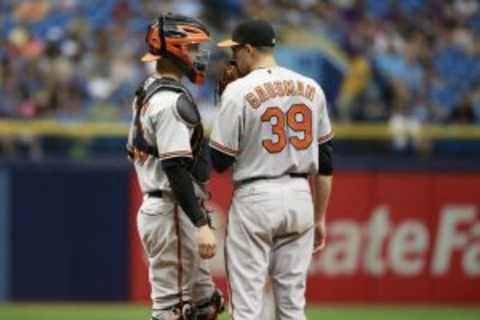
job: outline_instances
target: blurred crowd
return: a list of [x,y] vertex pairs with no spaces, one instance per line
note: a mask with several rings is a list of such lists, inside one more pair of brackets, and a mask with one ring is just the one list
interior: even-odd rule
[[[336,47],[346,62],[336,96],[330,98],[332,117],[337,121],[396,121],[400,118],[425,123],[480,123],[480,6],[478,0],[324,0],[223,0],[5,0],[0,2],[0,118],[46,118],[67,121],[87,120],[98,121],[129,120],[131,98],[139,83],[152,69],[138,60],[146,48],[143,41],[146,27],[159,12],[174,12],[199,17],[210,26],[215,41],[229,33],[237,22],[250,16],[270,19],[280,31],[280,35],[299,29],[329,42]],[[203,88],[195,89],[195,94],[202,104],[214,106],[215,79],[219,72],[223,54],[212,50],[209,80]],[[289,48],[295,48],[295,40],[290,38]]]
[[317,5],[321,21],[319,26],[331,40],[335,42],[346,54],[349,60],[349,68],[345,76],[337,102],[338,116],[345,120],[394,120],[404,117],[420,122],[447,123],[480,123],[480,9],[478,0],[449,0],[445,1],[423,0],[380,1],[376,0],[355,1],[337,0],[328,5]]

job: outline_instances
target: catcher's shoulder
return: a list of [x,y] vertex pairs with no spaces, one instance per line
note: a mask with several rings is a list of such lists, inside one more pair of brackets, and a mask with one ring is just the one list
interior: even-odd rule
[[180,94],[168,91],[161,91],[152,95],[151,97],[142,109],[142,115],[146,120],[152,122],[150,123],[155,124],[162,119],[170,119],[172,115],[177,116],[176,107],[176,103]]
[[159,112],[168,108],[172,108],[176,107],[178,98],[180,97],[181,93],[166,90],[162,90],[153,94],[149,101],[150,106],[151,104],[152,110]]

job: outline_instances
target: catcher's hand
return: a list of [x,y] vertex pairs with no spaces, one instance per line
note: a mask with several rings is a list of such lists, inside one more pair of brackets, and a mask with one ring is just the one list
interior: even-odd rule
[[130,162],[133,163],[136,161],[140,161],[138,162],[141,163],[145,162],[149,155],[147,153],[143,152],[132,146],[128,144],[127,145],[127,157]]
[[237,66],[235,61],[234,60],[230,60],[228,64],[226,66],[223,74],[221,79],[218,81],[217,88],[217,92],[218,96],[221,96],[227,85],[232,82],[241,77]]
[[212,229],[208,225],[204,225],[198,229],[197,239],[198,243],[198,250],[199,254],[202,259],[209,259],[214,257],[216,253],[216,241],[214,233]]

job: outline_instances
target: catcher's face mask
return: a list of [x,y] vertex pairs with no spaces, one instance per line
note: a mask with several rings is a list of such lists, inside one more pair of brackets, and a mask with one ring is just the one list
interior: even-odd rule
[[[206,27],[199,21],[193,18],[180,15],[175,15],[170,14],[160,16],[157,21],[149,26],[146,37],[146,41],[148,45],[149,51],[142,59],[144,62],[157,61],[165,57],[170,58],[179,65],[190,80],[196,84],[203,84],[205,77],[205,71],[208,60],[208,52],[200,49],[200,45],[207,43],[210,39],[209,33]],[[190,55],[190,46],[195,53],[194,55]]]
[[188,45],[188,50],[191,57],[192,63],[194,69],[201,73],[205,73],[208,65],[210,55],[210,51],[208,45],[206,44],[194,44],[189,46]]

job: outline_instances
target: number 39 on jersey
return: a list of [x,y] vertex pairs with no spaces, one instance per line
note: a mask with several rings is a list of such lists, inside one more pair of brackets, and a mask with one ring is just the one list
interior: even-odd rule
[[274,106],[268,107],[261,116],[261,121],[266,122],[271,124],[271,130],[272,138],[262,140],[263,147],[270,153],[278,153],[283,151],[288,144],[291,144],[296,150],[303,150],[308,148],[311,144],[313,140],[312,129],[312,112],[310,108],[304,104],[300,103],[301,104],[292,104],[285,114],[280,107]]

